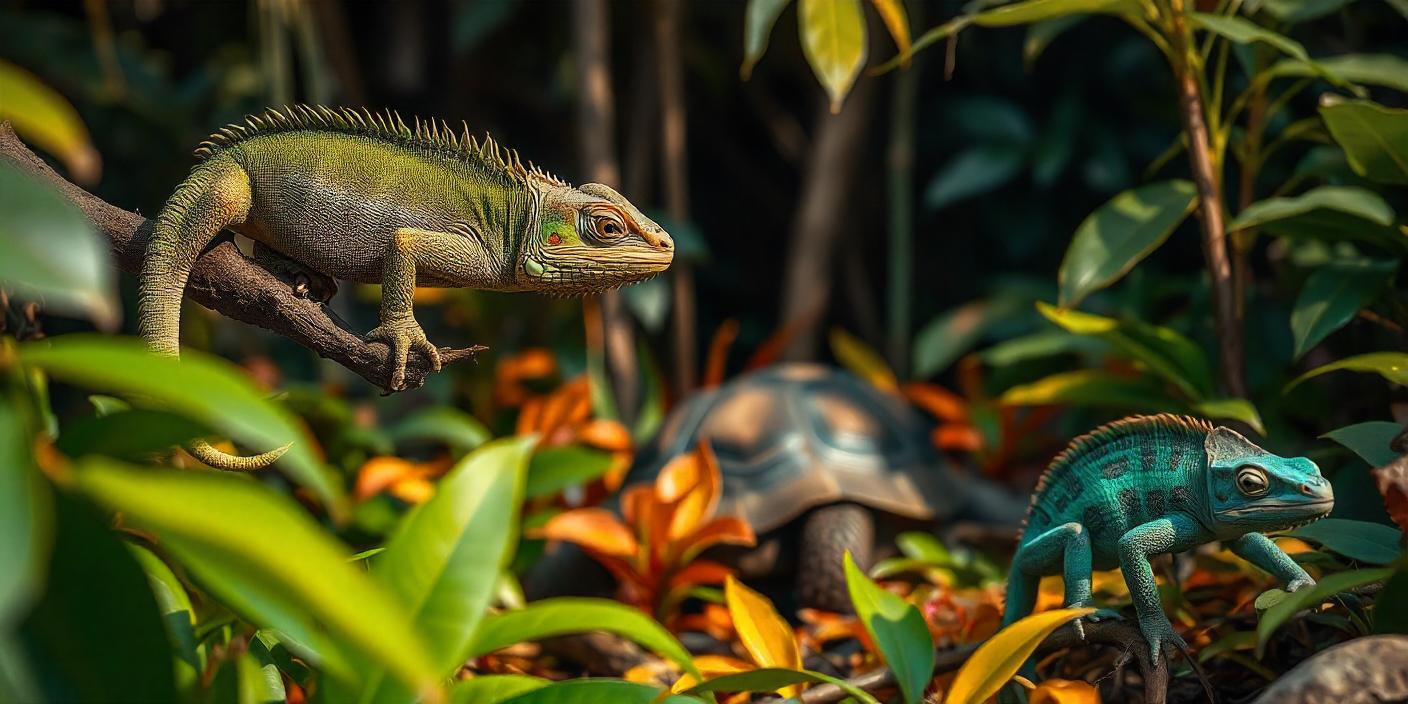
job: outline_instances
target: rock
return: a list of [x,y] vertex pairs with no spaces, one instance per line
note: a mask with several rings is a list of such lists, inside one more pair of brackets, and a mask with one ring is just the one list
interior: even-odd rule
[[1381,635],[1358,638],[1318,653],[1283,675],[1263,692],[1253,704],[1376,704],[1408,701],[1408,635]]

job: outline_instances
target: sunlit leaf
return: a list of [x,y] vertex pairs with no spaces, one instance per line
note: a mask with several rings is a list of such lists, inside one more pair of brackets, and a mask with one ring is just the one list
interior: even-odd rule
[[534,641],[566,634],[593,631],[604,631],[624,637],[668,659],[687,672],[698,674],[690,655],[678,641],[658,623],[639,610],[607,599],[563,597],[536,601],[523,608],[494,614],[484,619],[470,644],[461,654],[460,661],[482,655],[522,642]]
[[551,681],[539,677],[505,674],[507,675],[481,675],[457,682],[449,691],[449,701],[453,704],[497,704],[511,698],[550,685]]
[[[1408,60],[1389,54],[1349,54],[1316,59],[1319,68],[1352,83],[1392,88],[1404,92],[1408,92]],[[1295,59],[1284,59],[1273,66],[1267,73],[1272,77],[1312,77],[1320,75],[1315,65]]]
[[616,515],[604,508],[589,507],[569,510],[552,517],[543,529],[543,538],[571,542],[605,555],[626,558],[633,557],[639,548],[634,534]]
[[555,682],[508,699],[502,700],[503,704],[698,704],[698,700],[681,696],[667,696],[660,688],[644,684],[604,678],[584,678]]
[[1195,414],[1208,419],[1227,419],[1234,420],[1244,423],[1263,436],[1267,432],[1259,413],[1254,405],[1246,399],[1234,398],[1205,400],[1192,404],[1191,408]]
[[187,472],[131,466],[92,456],[75,471],[77,488],[122,516],[125,523],[155,536],[163,547],[223,603],[253,623],[286,633],[290,639],[307,647],[330,674],[345,681],[359,679],[356,662],[382,664],[417,691],[432,684],[440,674],[433,667],[407,613],[371,578],[347,561],[347,550],[315,524],[296,504],[244,476],[221,473]]
[[121,309],[109,247],[80,210],[52,187],[37,180],[10,163],[0,160],[0,251],[0,285],[57,313],[86,317],[105,330],[115,330],[120,318]]
[[1190,181],[1172,180],[1151,184],[1121,193],[1097,209],[1078,227],[1058,272],[1061,306],[1074,307],[1092,293],[1117,281],[1162,244],[1193,209],[1197,201],[1196,189]]
[[554,495],[570,487],[582,485],[600,477],[612,467],[614,457],[608,453],[576,445],[569,445],[542,449],[533,454],[529,467],[525,497],[530,498]]
[[980,704],[996,694],[1011,678],[1047,636],[1066,623],[1094,612],[1092,608],[1073,608],[1047,611],[1027,616],[1004,628],[978,648],[958,671],[945,699],[948,704]]
[[466,452],[479,446],[491,438],[491,433],[479,420],[461,410],[447,406],[431,406],[411,414],[391,427],[388,433],[392,440],[398,443],[410,441],[433,441],[441,443],[459,452]]
[[[786,620],[781,617],[767,598],[747,587],[732,576],[725,583],[725,598],[727,607],[740,641],[755,663],[764,668],[784,668],[792,670],[802,670],[802,661],[794,633]],[[789,688],[782,695],[789,696],[795,694],[797,690]]]
[[1390,260],[1358,260],[1335,262],[1319,267],[1307,278],[1298,295],[1291,316],[1291,327],[1295,341],[1294,357],[1298,358],[1354,318],[1358,311],[1375,300],[1392,280],[1399,262]]
[[795,686],[804,683],[820,683],[836,685],[857,701],[866,704],[879,704],[875,697],[845,680],[809,671],[772,667],[767,667],[733,674],[716,677],[687,689],[685,694],[701,694],[709,692],[758,692],[795,691]]
[[697,529],[678,547],[681,562],[689,562],[702,551],[716,545],[753,546],[756,542],[755,532],[747,521],[732,515],[714,519]]
[[745,56],[740,70],[743,80],[749,80],[754,67],[766,50],[771,32],[779,16],[791,0],[749,0],[745,14],[744,41]]
[[198,644],[195,632],[196,611],[186,591],[185,587],[165,563],[148,549],[129,543],[128,548],[146,575],[162,617],[168,639],[175,657],[175,677],[178,685],[184,692],[197,685],[200,676],[205,669],[204,646]]
[[1310,541],[1339,554],[1362,563],[1378,565],[1387,565],[1397,560],[1403,553],[1402,543],[1403,533],[1394,527],[1372,522],[1332,518],[1325,518],[1294,530],[1290,535]]
[[1069,332],[1100,337],[1122,351],[1127,357],[1143,364],[1156,374],[1176,386],[1191,400],[1199,400],[1211,393],[1213,384],[1211,366],[1206,356],[1198,345],[1174,330],[1133,320],[1119,320],[1074,310],[1056,308],[1043,302],[1037,302],[1037,309],[1045,317]]
[[1039,683],[1035,689],[1030,692],[1029,699],[1029,704],[1100,704],[1100,698],[1098,688],[1084,681],[1057,679],[1047,679]]
[[1296,591],[1266,610],[1258,619],[1256,657],[1260,659],[1272,634],[1296,613],[1318,605],[1334,595],[1357,587],[1387,579],[1393,574],[1393,569],[1377,568],[1336,573],[1326,576],[1317,585]]
[[1242,17],[1218,15],[1198,12],[1193,12],[1188,14],[1194,25],[1238,44],[1263,43],[1304,62],[1308,62],[1309,58],[1303,46],[1290,38],[1266,28],[1260,26]]
[[1380,183],[1408,185],[1408,110],[1387,107],[1365,100],[1349,100],[1327,93],[1321,98],[1320,113],[1335,141],[1343,148],[1354,171],[1361,176]]
[[908,57],[911,52],[911,39],[908,21],[902,0],[871,0],[896,45],[903,65],[907,65]]
[[20,398],[0,393],[0,566],[0,621],[0,637],[4,637],[3,625],[14,622],[40,594],[52,544],[52,508],[50,490],[34,464],[32,453],[35,431]]
[[1286,386],[1286,392],[1307,380],[1330,372],[1343,370],[1372,373],[1376,373],[1391,382],[1400,385],[1408,385],[1408,353],[1392,352],[1376,352],[1352,356],[1313,369],[1296,378]]
[[1397,458],[1398,454],[1390,448],[1394,438],[1403,431],[1403,425],[1387,421],[1371,421],[1343,427],[1326,433],[1320,437],[1331,439],[1354,452],[1372,466],[1377,467],[1388,464]]
[[341,487],[328,468],[313,455],[313,441],[286,409],[265,399],[241,369],[228,362],[193,350],[184,350],[180,360],[152,354],[140,340],[90,335],[66,335],[20,346],[21,362],[45,370],[56,379],[82,387],[132,396],[167,411],[179,413],[261,451],[294,443],[276,466],[285,467],[290,476],[316,493],[337,516],[343,514],[345,502]]
[[1261,226],[1267,223],[1296,217],[1319,209],[1332,210],[1380,225],[1387,226],[1392,225],[1395,216],[1393,210],[1381,196],[1367,189],[1344,186],[1320,186],[1293,197],[1276,197],[1256,202],[1244,208],[1228,226],[1229,231]]
[[1024,0],[1003,5],[977,14],[973,19],[974,24],[990,27],[1020,25],[1080,14],[1118,14],[1130,11],[1136,4],[1127,0]]
[[0,121],[9,121],[19,136],[59,158],[75,181],[89,186],[97,181],[101,167],[101,158],[91,142],[88,131],[77,111],[64,97],[43,83],[38,77],[8,62],[0,61],[0,94],[5,97],[0,103]]
[[840,328],[831,328],[829,337],[831,349],[842,366],[879,389],[889,392],[898,392],[898,381],[896,375],[877,351],[863,341]]
[[867,50],[866,30],[860,0],[800,0],[799,17],[799,30],[804,54],[816,75],[830,97],[832,112],[839,112],[844,99],[864,64]]
[[1013,405],[1042,405],[1065,404],[1115,408],[1129,410],[1154,410],[1163,409],[1176,404],[1164,391],[1161,384],[1147,376],[1127,377],[1096,369],[1056,373],[1031,383],[1015,386],[1007,390],[999,399],[1001,403]]
[[856,565],[848,550],[843,559],[849,595],[858,617],[896,678],[907,704],[915,704],[923,701],[925,690],[932,675],[935,659],[934,644],[924,617],[917,608],[899,596],[876,585]]

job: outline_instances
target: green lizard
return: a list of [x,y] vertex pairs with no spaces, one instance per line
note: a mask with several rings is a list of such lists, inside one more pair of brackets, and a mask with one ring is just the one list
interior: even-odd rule
[[1108,424],[1073,441],[1052,463],[1038,483],[1008,581],[1004,626],[1032,611],[1041,575],[1062,574],[1067,607],[1087,606],[1091,599],[1091,570],[1121,568],[1143,633],[1155,659],[1167,644],[1187,648],[1162,609],[1150,560],[1155,555],[1183,551],[1211,541],[1223,541],[1237,555],[1277,577],[1291,592],[1314,584],[1312,578],[1262,533],[1295,527],[1324,517],[1333,507],[1332,487],[1309,458],[1283,458],[1265,451],[1236,432],[1199,419],[1165,414],[1127,418]]
[[[436,120],[405,123],[396,113],[299,105],[270,110],[219,131],[195,150],[199,162],[157,215],[140,278],[139,328],[152,350],[177,356],[180,307],[188,276],[200,252],[226,228],[255,240],[257,258],[298,267],[319,278],[382,284],[380,323],[366,338],[387,344],[393,352],[391,390],[403,388],[408,351],[418,349],[438,372],[440,355],[412,314],[412,297],[416,285],[575,295],[600,291],[647,279],[665,270],[674,258],[672,237],[615,191],[599,183],[573,188],[487,138],[478,139]],[[270,464],[284,448],[249,457],[235,457],[198,442],[191,449],[205,463],[225,469],[252,469]]]

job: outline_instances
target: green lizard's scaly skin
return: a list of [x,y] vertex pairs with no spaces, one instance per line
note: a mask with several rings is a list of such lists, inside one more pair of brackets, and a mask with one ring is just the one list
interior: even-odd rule
[[[576,295],[610,289],[652,277],[669,267],[674,253],[671,236],[616,192],[598,183],[575,188],[520,160],[516,153],[438,121],[405,123],[396,114],[298,105],[250,117],[245,124],[225,127],[195,152],[202,160],[158,213],[140,278],[139,330],[156,352],[177,355],[180,304],[190,270],[200,252],[226,228],[252,238],[262,250],[261,260],[274,259],[304,268],[321,280],[341,279],[383,285],[380,323],[367,337],[388,344],[393,352],[392,390],[403,387],[407,352],[414,346],[440,368],[439,354],[412,315],[412,296],[416,285]],[[203,461],[223,468],[250,469],[271,463],[270,452],[255,458],[235,458],[202,444],[194,448]]]
[[1233,552],[1278,578],[1290,592],[1314,583],[1312,579],[1262,533],[1290,528],[1325,516],[1333,506],[1332,488],[1309,458],[1283,458],[1267,452],[1234,431],[1195,418],[1161,415],[1132,417],[1106,425],[1076,440],[1053,462],[1038,484],[1009,577],[1004,626],[1032,611],[1041,575],[1062,574],[1067,607],[1089,606],[1092,569],[1122,568],[1142,630],[1155,659],[1166,645],[1184,646],[1161,607],[1150,557],[1184,550],[1213,541],[1225,541]]

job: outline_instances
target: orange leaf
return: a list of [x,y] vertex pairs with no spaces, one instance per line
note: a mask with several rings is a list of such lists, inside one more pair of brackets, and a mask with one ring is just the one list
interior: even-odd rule
[[707,442],[702,442],[694,453],[671,462],[662,472],[657,483],[657,496],[663,501],[677,501],[668,529],[668,539],[673,542],[685,539],[714,514],[721,494],[721,476],[711,448]]
[[544,404],[543,398],[533,397],[524,400],[517,419],[515,432],[518,436],[536,432],[543,412]]
[[705,549],[720,544],[751,546],[756,545],[756,536],[750,524],[746,520],[729,516],[715,519],[701,527],[680,547],[681,561],[688,562]]
[[733,574],[732,568],[716,562],[700,560],[692,563],[675,573],[670,579],[669,586],[671,590],[680,589],[703,584],[719,584],[725,582],[728,577]]
[[1042,682],[1030,692],[1029,704],[1099,704],[1100,700],[1098,689],[1087,682],[1058,679],[1049,679]]
[[934,445],[940,449],[953,451],[976,452],[984,447],[984,438],[975,426],[968,424],[949,423],[938,427],[933,430],[931,436]]
[[[706,681],[713,678],[757,669],[755,665],[739,659],[726,656],[705,654],[694,657],[694,663]],[[699,682],[693,676],[686,673],[672,685],[671,691],[676,693],[685,691]]]
[[[725,582],[725,601],[740,641],[755,662],[762,667],[778,667],[794,669],[801,669],[802,665],[799,649],[793,632],[787,621],[782,618],[767,598],[745,586],[731,575]],[[779,691],[784,697],[795,696],[799,688],[792,686]]]
[[555,516],[544,526],[543,535],[550,540],[560,540],[575,543],[583,547],[612,557],[629,558],[636,554],[638,545],[634,535],[613,513],[604,509],[592,507],[568,510]]
[[727,359],[729,350],[738,336],[740,328],[737,319],[728,319],[723,322],[716,331],[711,341],[706,360],[703,378],[700,384],[700,388],[707,389],[717,387],[723,382],[726,374]]
[[811,328],[818,319],[825,308],[818,306],[794,318],[767,338],[755,351],[745,365],[745,370],[752,370],[771,365],[781,358],[782,354],[798,334]]
[[924,383],[908,383],[903,386],[902,392],[912,403],[938,419],[953,422],[966,422],[969,418],[968,404],[963,398],[943,387],[936,384]]
[[633,444],[629,432],[624,425],[617,421],[601,419],[594,419],[586,423],[577,433],[577,439],[580,443],[610,452],[627,452],[631,450]]
[[435,493],[435,485],[423,477],[411,477],[397,482],[388,489],[388,493],[397,498],[408,503],[415,504],[428,500]]
[[354,491],[355,498],[360,502],[380,493],[401,480],[419,475],[416,465],[410,461],[396,457],[373,457],[363,464],[358,473]]

